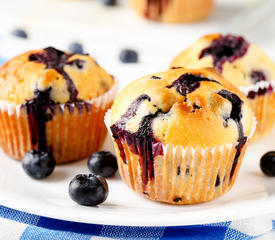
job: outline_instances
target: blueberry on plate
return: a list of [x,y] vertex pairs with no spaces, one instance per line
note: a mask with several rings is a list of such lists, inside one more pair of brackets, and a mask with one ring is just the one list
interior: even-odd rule
[[77,54],[83,54],[84,51],[83,48],[82,44],[77,42],[74,42],[70,44],[68,48],[70,52]]
[[28,37],[28,35],[25,30],[21,29],[17,28],[19,29],[14,29],[11,33],[12,35],[17,37],[27,39]]
[[118,169],[116,158],[112,153],[104,151],[98,151],[100,152],[96,152],[93,154],[91,156],[88,160],[88,167],[91,172],[91,173],[104,177],[110,177],[114,175]]
[[81,205],[88,206],[95,206],[105,201],[108,195],[108,186],[106,181],[103,177],[94,175],[92,174],[86,175],[88,174],[79,174],[73,178],[69,185],[69,194],[72,200]]
[[102,3],[107,6],[115,6],[116,4],[116,0],[101,0]]
[[270,151],[263,155],[260,161],[260,167],[264,174],[268,176],[275,176],[275,151]]
[[31,177],[35,179],[41,179],[45,178],[51,174],[55,168],[56,162],[52,154],[50,153],[39,150],[32,150],[28,152],[27,152],[23,158],[22,161],[22,165],[25,172]]
[[138,61],[138,55],[136,51],[129,49],[126,49],[122,50],[119,57],[121,62],[126,63],[137,63]]

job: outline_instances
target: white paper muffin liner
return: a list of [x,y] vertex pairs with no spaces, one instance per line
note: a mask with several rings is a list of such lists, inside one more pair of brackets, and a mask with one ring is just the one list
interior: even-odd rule
[[[106,112],[111,106],[118,90],[118,82],[115,80],[111,89],[102,95],[89,101],[85,101],[78,103],[55,104],[54,110],[48,108],[49,113],[54,113],[52,119],[46,123],[46,141],[48,150],[52,152],[56,159],[57,163],[61,163],[80,159],[88,156],[99,149],[103,143],[106,135],[106,128],[104,124],[104,116]],[[31,132],[26,111],[22,106],[4,101],[0,101],[0,145],[4,152],[16,159],[21,159],[27,151],[37,148],[37,144],[34,145],[31,140]]]
[[[190,204],[203,202],[212,200],[216,198],[230,190],[234,183],[240,167],[248,142],[244,145],[232,176],[230,176],[232,167],[236,153],[236,148],[237,142],[211,147],[189,147],[175,146],[171,144],[163,145],[163,155],[159,155],[154,158],[154,178],[145,183],[142,179],[142,173],[139,161],[140,159],[139,155],[132,153],[130,149],[126,143],[122,141],[123,149],[127,160],[127,164],[121,159],[119,150],[117,145],[114,141],[120,174],[124,182],[136,192],[144,195],[153,200],[174,204]],[[112,135],[110,128],[110,109],[105,116],[105,123],[110,134]],[[252,137],[256,128],[256,119],[254,118],[253,126],[248,139]]]
[[244,87],[239,87],[239,88],[244,94],[244,95],[248,97],[249,92],[254,91],[252,92],[257,92],[262,89],[267,89],[270,85],[274,88],[272,93],[266,93],[263,95],[256,95],[254,99],[248,98],[248,99],[258,123],[255,133],[251,140],[252,141],[256,141],[270,133],[274,127],[275,123],[275,80],[273,80],[269,82],[267,81],[263,81],[259,82],[254,85],[252,85]]
[[248,94],[251,90],[252,91],[258,92],[261,89],[266,89],[271,85],[274,89],[275,85],[275,80],[271,80],[273,81],[262,81],[255,83],[257,84],[252,85],[239,87],[239,88],[243,93],[244,95],[248,96]]

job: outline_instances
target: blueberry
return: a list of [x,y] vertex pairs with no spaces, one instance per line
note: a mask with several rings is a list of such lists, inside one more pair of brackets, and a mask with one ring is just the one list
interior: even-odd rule
[[222,36],[221,36],[213,41],[212,42],[210,46],[202,50],[200,54],[199,59],[209,55],[213,57],[213,62],[214,66],[217,70],[222,71],[223,64],[227,61],[231,63],[245,55],[249,47],[249,43],[243,38],[239,36],[230,35]]
[[116,4],[116,0],[101,0],[104,5],[109,6],[115,6]]
[[267,79],[265,74],[261,71],[257,70],[253,70],[250,74],[250,78],[254,81],[252,82],[255,83],[255,84],[262,81],[266,81]]
[[21,29],[14,29],[11,33],[12,35],[17,37],[27,39],[28,37],[28,35],[25,30]]
[[106,181],[103,177],[94,175],[92,174],[86,175],[88,174],[79,174],[73,178],[69,185],[69,194],[72,200],[81,205],[88,206],[95,206],[105,201],[108,195],[108,186]]
[[50,153],[39,150],[32,150],[28,152],[27,152],[23,158],[22,161],[22,165],[25,172],[31,177],[35,179],[41,179],[45,178],[50,175],[53,171],[55,167],[56,162],[52,154]]
[[134,63],[138,62],[138,55],[136,51],[128,49],[123,49],[125,50],[122,50],[119,57],[121,62],[126,63]]
[[105,177],[109,177],[113,176],[116,172],[118,168],[116,158],[112,153],[104,151],[99,151],[101,152],[96,152],[92,155],[91,156],[88,161],[88,167],[90,171],[94,174],[99,175]]
[[70,44],[69,47],[68,46],[70,52],[77,54],[83,54],[84,51],[83,48],[82,44],[77,42],[74,42]]
[[267,152],[267,153],[263,155],[260,161],[260,167],[264,174],[268,176],[275,176],[275,151],[270,151],[272,152]]

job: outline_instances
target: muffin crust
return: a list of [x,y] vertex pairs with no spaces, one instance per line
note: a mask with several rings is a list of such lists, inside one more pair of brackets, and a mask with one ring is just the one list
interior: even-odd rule
[[[128,85],[119,95],[115,101],[111,113],[111,123],[113,124],[119,120],[123,114],[127,112],[129,105],[135,101],[139,103],[135,114],[129,118],[125,126],[127,130],[134,132],[138,129],[141,119],[149,113],[154,114],[159,111],[158,115],[154,120],[152,126],[154,135],[164,144],[170,144],[186,146],[211,146],[238,141],[238,129],[235,123],[232,119],[225,120],[227,115],[229,118],[232,107],[231,102],[218,92],[225,90],[234,94],[243,102],[241,113],[242,117],[240,121],[244,126],[244,135],[248,135],[251,129],[252,123],[251,117],[252,113],[243,94],[237,89],[218,75],[211,69],[191,70],[179,68],[141,78]],[[198,76],[198,82],[192,81],[192,76]],[[214,132],[208,128],[213,127]],[[178,91],[185,91],[185,94]],[[189,84],[189,89],[185,86]]]
[[35,92],[39,91],[42,92],[49,91],[49,98],[55,103],[60,103],[73,102],[79,100],[90,100],[103,94],[109,90],[113,84],[113,78],[105,70],[98,66],[95,60],[87,55],[83,55],[66,53],[50,47],[42,50],[38,50],[30,51],[15,57],[0,67],[0,82],[1,94],[0,99],[15,104],[23,104],[26,100],[31,100],[35,98]]

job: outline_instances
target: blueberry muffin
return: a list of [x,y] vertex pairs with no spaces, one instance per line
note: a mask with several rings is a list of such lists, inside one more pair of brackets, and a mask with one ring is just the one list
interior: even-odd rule
[[158,21],[175,23],[184,22],[188,22],[200,20],[208,16],[213,6],[213,0],[179,0],[181,1],[175,0],[129,0],[130,5],[134,8],[139,15],[147,19]]
[[274,90],[275,70],[275,64],[263,50],[254,44],[248,42],[242,37],[230,35],[211,34],[200,38],[200,39],[177,56],[171,63],[171,67],[184,67],[191,68],[214,67],[219,74],[239,88],[246,96],[251,105],[258,122],[257,128],[253,138],[254,141],[270,133],[274,126],[275,118],[275,94]]
[[182,68],[178,68],[140,78],[127,86],[120,92],[113,105],[106,115],[105,122],[112,136],[117,154],[119,168],[123,181],[136,192],[143,194],[153,200],[176,204],[192,204],[212,200],[226,192],[232,187],[238,173],[247,144],[247,140],[253,131],[253,113],[244,95],[231,84],[209,69],[190,70]]
[[1,90],[0,101],[0,147],[10,156],[17,159],[21,159],[28,150],[35,149],[52,152],[58,164],[83,158],[89,155],[100,148],[104,140],[106,133],[106,129],[104,125],[104,115],[106,111],[111,105],[113,101],[116,89],[116,85],[112,76],[99,66],[94,59],[87,55],[83,55],[66,53],[51,47],[41,50],[29,51],[13,58],[0,67],[0,86]]

